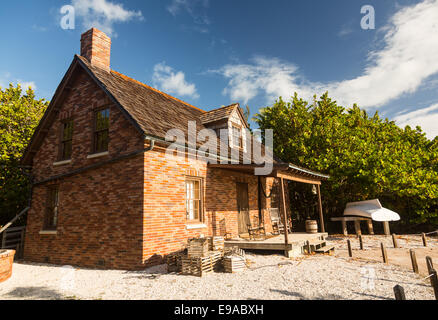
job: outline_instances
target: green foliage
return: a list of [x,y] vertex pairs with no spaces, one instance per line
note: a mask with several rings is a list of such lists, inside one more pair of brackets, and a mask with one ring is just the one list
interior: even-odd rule
[[274,151],[282,160],[329,174],[332,178],[322,185],[323,200],[331,215],[341,215],[347,202],[379,198],[385,207],[393,209],[401,214],[403,223],[408,225],[419,224],[438,224],[438,138],[429,141],[419,126],[413,129],[408,126],[402,129],[393,122],[379,117],[378,113],[370,116],[356,105],[347,109],[338,105],[326,93],[312,105],[294,95],[289,103],[280,98],[273,106],[262,109],[254,118],[261,130],[274,129]]
[[44,99],[36,100],[34,92],[30,87],[25,93],[19,84],[15,88],[11,83],[8,88],[4,89],[0,88],[0,192],[0,225],[5,223],[25,207],[27,203],[28,193],[30,187],[27,178],[20,168],[20,159],[25,149],[31,138],[34,131],[46,109],[49,104]]

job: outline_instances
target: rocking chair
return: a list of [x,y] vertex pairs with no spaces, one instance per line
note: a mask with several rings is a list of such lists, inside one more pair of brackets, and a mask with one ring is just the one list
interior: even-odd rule
[[253,227],[250,222],[249,224],[248,222],[247,227],[250,240],[256,240],[256,237],[262,237],[263,240],[264,238],[265,240],[266,236],[265,226],[260,224],[261,223],[257,223],[258,226]]
[[[270,208],[269,210],[270,212],[271,220],[273,231],[273,233],[278,235],[280,234],[284,234],[284,225],[280,216],[278,208]],[[287,227],[288,229],[288,231],[290,234],[291,230],[289,223]]]

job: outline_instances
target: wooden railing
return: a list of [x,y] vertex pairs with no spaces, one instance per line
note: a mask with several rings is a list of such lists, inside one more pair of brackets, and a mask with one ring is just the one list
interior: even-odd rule
[[16,254],[15,252],[16,257],[20,258],[22,257],[24,244],[25,226],[21,226],[19,227],[8,228],[2,235],[1,245],[1,249],[11,249],[16,250]]
[[0,229],[1,241],[1,245],[0,249],[11,249],[16,250],[15,257],[21,258],[23,254],[25,229],[25,226],[15,227],[11,228],[11,225],[22,216],[31,208],[28,207],[23,210],[8,223]]

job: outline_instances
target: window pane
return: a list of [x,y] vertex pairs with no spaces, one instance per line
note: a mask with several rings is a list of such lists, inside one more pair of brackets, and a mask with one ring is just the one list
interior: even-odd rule
[[63,137],[63,141],[71,140],[72,139],[73,131],[73,121],[69,121],[65,123],[64,124]]
[[63,142],[63,146],[62,159],[65,160],[69,159],[71,158],[72,150],[72,142],[71,140],[69,141]]
[[202,192],[201,187],[201,181],[189,180],[185,182],[186,188],[186,211],[188,220],[199,220],[201,212],[201,196]]
[[109,128],[109,109],[105,109],[107,110],[98,111],[96,114],[96,131],[104,130]]
[[108,149],[108,131],[100,131],[95,134],[95,150],[96,152],[100,152],[107,151]]
[[57,224],[58,220],[58,210],[59,196],[58,187],[51,187],[48,191],[48,199],[46,209],[46,214],[44,223],[46,229],[56,229]]
[[241,134],[241,130],[239,128],[235,127],[233,127],[232,130],[233,146],[236,147],[240,147],[241,145],[241,140],[240,138]]
[[198,181],[194,182],[194,191],[193,196],[195,200],[199,200],[201,198],[200,195],[200,183],[201,182]]

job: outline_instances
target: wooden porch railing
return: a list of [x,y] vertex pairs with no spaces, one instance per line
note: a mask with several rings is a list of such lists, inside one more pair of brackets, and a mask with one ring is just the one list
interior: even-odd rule
[[23,210],[9,222],[4,226],[0,229],[1,241],[1,245],[0,249],[11,249],[16,250],[15,257],[21,258],[23,253],[24,244],[25,226],[10,228],[12,224],[27,212],[30,208],[28,207]]
[[21,258],[23,253],[24,242],[25,226],[20,226],[22,227],[18,227],[10,228],[3,232],[2,236],[1,249],[11,249],[16,250],[16,257]]

